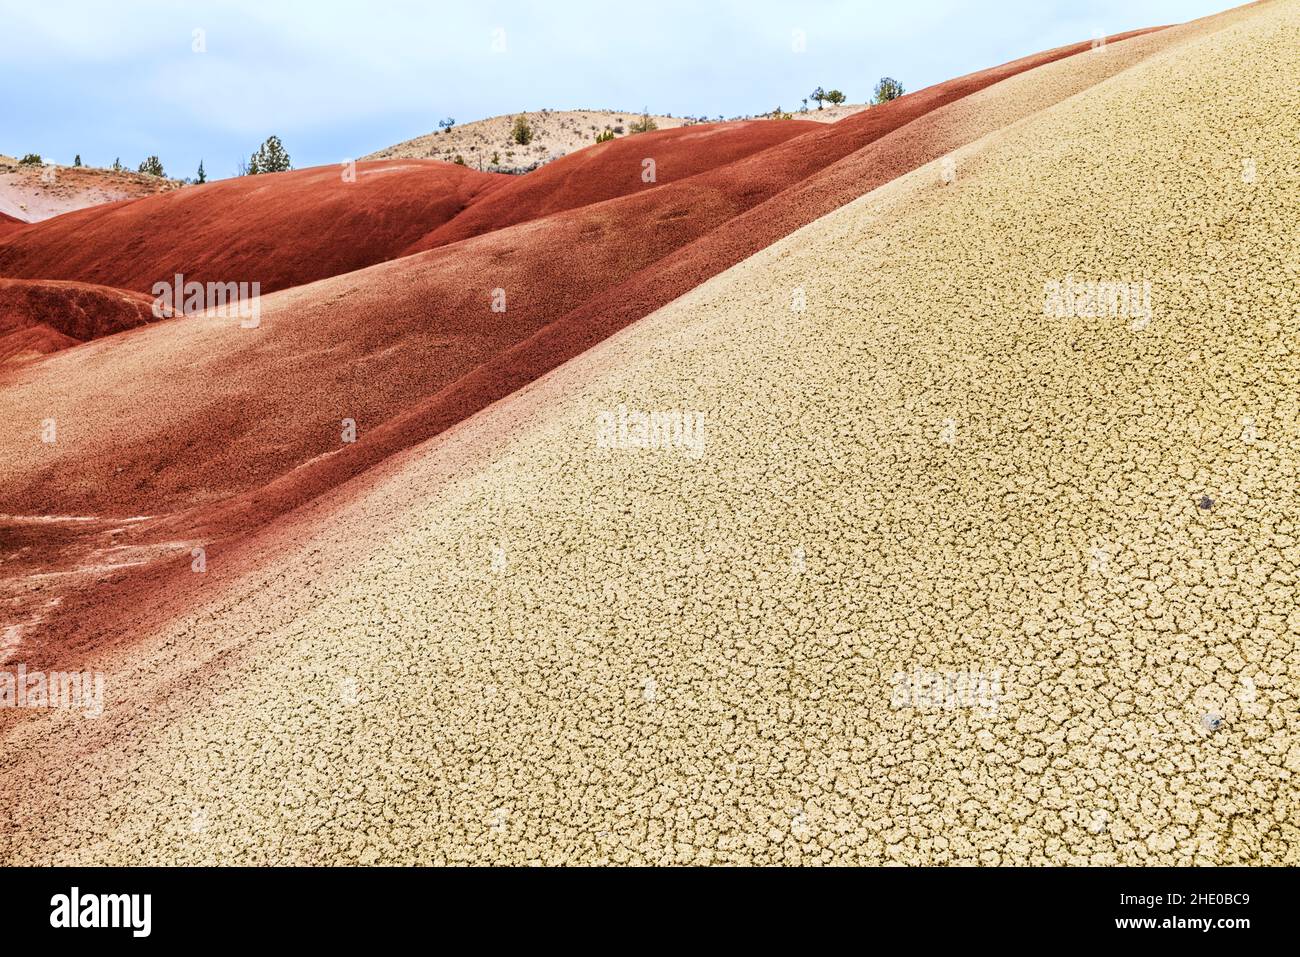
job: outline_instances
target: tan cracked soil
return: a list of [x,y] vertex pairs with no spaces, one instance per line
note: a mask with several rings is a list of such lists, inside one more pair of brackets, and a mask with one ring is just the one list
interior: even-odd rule
[[[470,421],[389,464],[361,495],[342,488],[267,534],[265,563],[112,669],[106,718],[57,713],[7,727],[0,860],[26,862],[1254,863],[1300,864],[1297,535],[1300,224],[1300,4],[1270,3],[1163,51],[1086,91],[885,186],[752,257]],[[596,416],[620,407],[705,413],[704,453],[599,448]],[[1045,316],[1045,283],[1075,281],[1150,282],[1151,320]],[[921,669],[997,675],[987,708],[899,702],[894,676]]]

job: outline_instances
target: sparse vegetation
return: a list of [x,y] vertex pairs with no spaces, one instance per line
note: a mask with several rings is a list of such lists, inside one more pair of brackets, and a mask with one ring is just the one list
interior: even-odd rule
[[491,161],[491,165],[495,167],[499,166],[500,162],[500,157],[498,152],[494,151],[492,155]]
[[658,129],[657,123],[648,115],[648,107],[643,113],[640,119],[633,121],[628,127],[631,133],[634,134],[652,131]]
[[818,86],[810,95],[810,98],[816,102],[818,110],[823,109],[823,104],[827,97],[825,92],[822,87]]
[[833,106],[843,104],[846,100],[845,94],[838,90],[834,89],[826,92],[825,97],[826,101],[833,105]]
[[[637,128],[661,129],[685,125],[696,121],[690,118],[670,119],[651,114],[644,117],[640,110],[631,114],[616,111],[587,109],[567,111],[534,109],[458,124],[451,130],[434,128],[423,136],[372,154],[368,158],[385,158],[406,156],[431,157],[450,163],[459,152],[469,167],[513,174],[545,164],[581,148],[625,136],[628,132],[628,121],[634,121]],[[515,134],[516,127],[526,125],[528,131],[522,144]],[[495,150],[500,161],[494,166],[491,162]]]
[[116,157],[112,166],[112,171],[119,172],[123,171],[123,167],[120,161],[120,157],[117,158]]
[[201,160],[198,168],[195,182],[198,184],[206,183],[207,179],[203,161]]
[[287,171],[292,169],[290,157],[277,136],[272,134],[252,156],[244,170],[248,175],[254,175]]
[[73,166],[75,167],[79,167],[83,166],[80,154],[75,154]]
[[448,117],[439,121],[438,126],[445,133],[450,133],[456,122],[455,118]]
[[151,155],[141,162],[138,168],[138,173],[164,178],[165,176],[163,165],[160,160],[156,155]]
[[511,139],[516,143],[523,145],[528,145],[533,139],[533,129],[529,124],[525,116],[521,114],[515,117],[511,131]]
[[28,153],[19,160],[20,165],[42,165],[43,163],[42,157],[38,154]]
[[874,92],[873,103],[880,104],[899,97],[906,92],[901,83],[889,77],[883,77],[877,85]]
[[769,116],[773,119],[793,119],[792,113],[783,111],[782,107],[779,104]]
[[463,156],[457,153],[453,161],[456,165],[465,166],[467,165],[465,160]]

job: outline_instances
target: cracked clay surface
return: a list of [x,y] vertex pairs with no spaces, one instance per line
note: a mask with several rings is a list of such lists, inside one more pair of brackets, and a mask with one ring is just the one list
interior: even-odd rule
[[[1166,49],[1085,91],[872,192],[741,263],[406,458],[371,489],[335,502],[316,530],[237,586],[234,598],[178,621],[148,652],[238,640],[245,654],[211,688],[178,690],[122,733],[134,694],[124,665],[97,731],[67,714],[11,729],[5,759],[11,794],[0,834],[6,863],[667,863],[1300,864],[1297,570],[1300,346],[1300,3],[1271,3]],[[652,449],[600,426],[631,411],[702,414],[699,441]],[[1049,300],[1066,282],[1123,284],[1132,315]]]

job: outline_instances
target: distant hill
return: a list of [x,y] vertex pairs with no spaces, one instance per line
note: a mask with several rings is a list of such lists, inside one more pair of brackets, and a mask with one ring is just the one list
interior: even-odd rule
[[[457,125],[448,130],[430,133],[371,153],[361,159],[430,158],[453,162],[458,154],[468,166],[486,171],[522,172],[594,144],[597,135],[608,129],[618,138],[632,134],[632,124],[643,120],[639,112],[600,110],[543,110],[498,116]],[[793,113],[799,119],[831,123],[866,108],[865,104],[847,105]],[[681,117],[650,115],[657,129],[669,129],[723,118]],[[534,138],[526,145],[517,144],[511,135],[516,116],[523,116],[532,130]],[[762,115],[730,119],[762,119]]]
[[49,163],[42,165],[22,165],[12,157],[0,155],[0,213],[24,222],[36,222],[81,208],[127,199],[134,199],[178,188],[183,185],[179,180],[161,178],[124,170],[65,166]]

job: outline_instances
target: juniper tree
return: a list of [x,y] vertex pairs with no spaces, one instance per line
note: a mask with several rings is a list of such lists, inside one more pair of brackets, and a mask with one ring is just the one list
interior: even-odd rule
[[889,77],[883,77],[875,88],[873,102],[879,104],[895,99],[904,94],[905,90],[901,83]]
[[513,141],[521,145],[527,145],[533,140],[533,131],[524,115],[520,115],[515,117],[511,133],[511,137]]
[[252,154],[246,171],[252,175],[287,171],[291,169],[291,160],[289,155],[285,150],[278,136],[272,135]]

